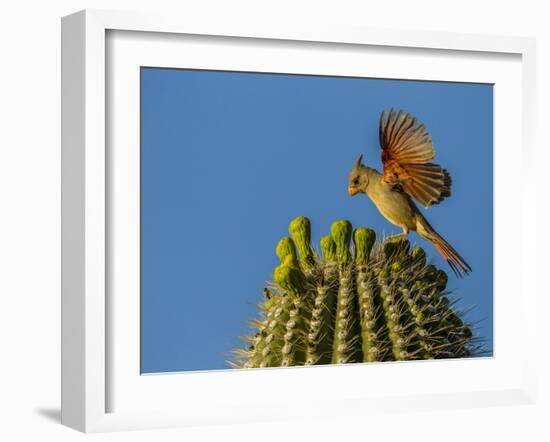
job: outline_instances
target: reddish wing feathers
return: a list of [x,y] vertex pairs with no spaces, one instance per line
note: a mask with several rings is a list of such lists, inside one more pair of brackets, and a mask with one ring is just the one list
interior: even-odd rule
[[434,150],[430,134],[426,130],[425,126],[417,122],[416,118],[403,111],[396,112],[393,108],[389,115],[384,111],[381,116],[379,130],[380,143],[382,150],[382,161],[384,169],[384,180],[388,183],[401,188],[425,207],[438,203],[450,194],[451,180],[449,173],[438,165],[430,162],[434,159]]

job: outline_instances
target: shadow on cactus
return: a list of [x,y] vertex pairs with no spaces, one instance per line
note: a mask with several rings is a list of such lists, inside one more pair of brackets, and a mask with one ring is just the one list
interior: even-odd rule
[[426,253],[419,247],[411,248],[408,240],[377,240],[374,231],[364,227],[353,229],[348,220],[337,221],[332,224],[330,235],[323,237],[320,242],[322,255],[312,249],[310,221],[307,217],[297,217],[289,225],[290,237],[283,237],[275,249],[281,264],[274,270],[273,281],[265,290],[263,303],[260,307],[260,319],[251,322],[254,333],[245,339],[246,348],[234,350],[233,368],[245,368],[434,359],[482,356],[484,352],[481,340],[473,336],[471,325],[465,323],[461,316],[465,313],[454,308],[456,300],[452,300],[446,290],[447,274],[426,262]]

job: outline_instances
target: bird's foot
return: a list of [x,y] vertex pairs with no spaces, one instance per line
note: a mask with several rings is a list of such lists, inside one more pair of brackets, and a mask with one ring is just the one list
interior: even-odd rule
[[387,237],[386,236],[386,241],[395,242],[397,242],[405,239],[407,235],[408,234],[402,233],[399,234],[391,235]]

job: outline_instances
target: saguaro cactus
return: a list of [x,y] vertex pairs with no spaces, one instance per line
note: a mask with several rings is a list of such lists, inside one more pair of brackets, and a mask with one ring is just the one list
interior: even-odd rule
[[265,301],[259,307],[261,318],[250,323],[255,332],[245,339],[248,347],[236,350],[232,366],[244,368],[323,364],[469,357],[483,354],[480,340],[473,336],[471,327],[462,320],[460,311],[455,310],[446,290],[447,274],[426,262],[426,255],[423,249],[416,247],[411,250],[408,240],[385,239],[377,242],[374,231],[363,226],[353,230],[349,221],[342,220],[332,223],[331,234],[322,238],[320,242],[322,254],[317,254],[311,244],[310,220],[302,216],[292,221],[289,228],[290,237],[282,238],[276,248],[276,253],[281,262],[274,272],[273,281],[265,290]]

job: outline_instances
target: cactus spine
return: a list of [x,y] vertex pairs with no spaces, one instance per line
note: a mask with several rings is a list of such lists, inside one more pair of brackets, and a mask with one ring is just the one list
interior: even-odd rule
[[281,238],[275,250],[280,262],[274,272],[271,287],[266,289],[266,300],[260,307],[260,320],[250,322],[255,332],[244,340],[249,344],[248,348],[236,349],[232,366],[243,368],[427,359],[468,357],[481,355],[483,350],[480,340],[473,336],[471,327],[464,322],[446,290],[447,274],[426,263],[426,254],[419,246],[410,250],[409,241],[388,239],[377,242],[375,232],[362,226],[353,230],[349,221],[342,220],[332,223],[331,234],[322,238],[320,242],[322,255],[315,252],[311,243],[311,228],[309,219],[301,216],[291,222],[289,228],[290,237]]

